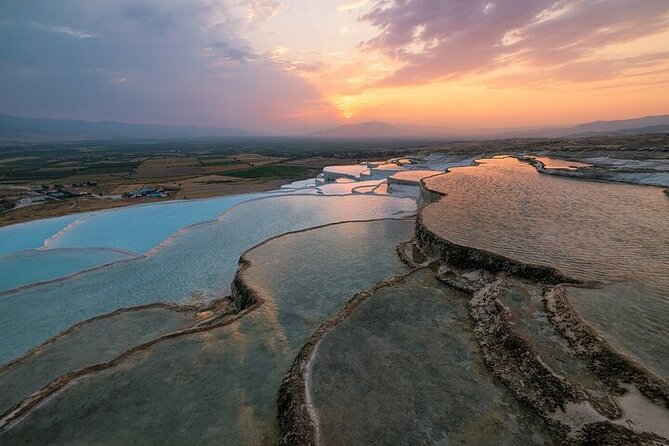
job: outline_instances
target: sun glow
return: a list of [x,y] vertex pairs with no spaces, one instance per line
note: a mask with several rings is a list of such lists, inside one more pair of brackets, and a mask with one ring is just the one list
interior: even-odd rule
[[[621,119],[637,115],[666,113],[669,97],[667,74],[669,66],[666,32],[655,32],[622,41],[612,39],[569,61],[549,57],[524,59],[511,50],[502,50],[520,44],[540,46],[542,41],[532,34],[532,28],[568,18],[575,5],[543,11],[528,22],[509,28],[498,43],[499,56],[494,64],[487,65],[484,61],[440,77],[438,72],[442,67],[446,74],[458,60],[445,58],[441,68],[428,56],[444,43],[428,33],[424,23],[414,28],[412,41],[393,54],[369,43],[378,31],[359,22],[353,25],[342,11],[327,16],[336,17],[337,32],[346,27],[348,33],[333,40],[319,40],[321,47],[282,55],[282,62],[293,68],[292,72],[313,86],[334,109],[341,120],[406,122],[411,124],[468,127],[486,127],[567,124],[596,119]],[[497,12],[493,2],[485,2],[485,15],[491,20]],[[359,2],[367,7],[369,2]]]
[[[151,27],[136,26],[125,14],[108,14],[116,7],[91,9],[80,15],[72,5],[91,3],[84,0],[71,0],[66,8],[53,8],[54,19],[48,21],[42,7],[10,8],[0,18],[2,41],[18,41],[17,51],[4,51],[0,71],[3,81],[0,113],[145,121],[167,124],[195,124],[283,132],[302,132],[336,123],[376,121],[398,124],[468,128],[544,126],[669,113],[669,2],[665,0],[635,0],[603,1],[562,0],[547,8],[542,2],[527,1],[524,8],[503,7],[500,1],[462,2],[447,0],[433,2],[366,0],[250,0],[227,2],[208,0],[151,0],[142,3],[170,4],[166,11],[141,9]],[[44,52],[28,65],[20,45]],[[43,82],[47,73],[63,73],[56,88]],[[61,53],[77,55],[66,60],[50,57],[57,45]],[[74,98],[64,92],[74,84],[79,90]],[[180,18],[178,27],[170,27],[172,15]],[[154,39],[155,32],[166,32],[162,39]],[[90,22],[106,25],[90,29]],[[102,44],[110,55],[99,53]],[[147,61],[142,52],[153,55]]]
[[333,105],[339,112],[341,116],[347,120],[350,120],[359,109],[358,100],[355,96],[339,96],[331,99],[330,100]]

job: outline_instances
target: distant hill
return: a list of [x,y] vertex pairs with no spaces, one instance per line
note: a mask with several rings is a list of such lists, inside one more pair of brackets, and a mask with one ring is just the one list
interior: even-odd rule
[[[374,121],[341,125],[298,136],[305,137],[336,139],[376,138],[409,139],[425,138],[440,139],[488,139],[581,137],[594,136],[606,134],[644,134],[669,132],[669,114],[632,119],[609,121],[598,121],[567,127],[525,128],[516,129],[492,128],[464,129],[436,126],[425,126],[405,124],[396,124]],[[0,141],[57,141],[126,139],[131,140],[154,139],[176,139],[226,137],[268,136],[261,134],[239,129],[220,127],[174,126],[146,124],[133,124],[111,121],[90,121],[20,117],[0,114]]]
[[669,115],[662,115],[633,119],[609,121],[598,121],[566,127],[528,128],[514,129],[492,128],[466,129],[459,129],[435,126],[425,126],[402,124],[390,124],[376,121],[342,125],[312,133],[304,136],[328,138],[418,138],[416,137],[483,139],[565,137],[593,136],[604,134],[637,134],[660,133],[669,131]]
[[587,133],[595,134],[608,133],[615,133],[619,132],[632,133],[636,131],[640,133],[647,133],[664,132],[669,124],[669,115],[662,115],[658,116],[649,116],[640,118],[623,120],[603,121],[597,121],[579,125],[565,129],[568,135],[577,135]]
[[669,115],[659,115],[632,119],[604,121],[597,121],[581,124],[575,126],[526,129],[518,131],[499,133],[495,136],[509,137],[534,138],[582,137],[601,136],[601,135],[642,134],[663,133],[668,131],[669,125]]
[[309,136],[323,138],[386,138],[407,136],[406,132],[398,127],[390,124],[376,121],[368,122],[342,125],[319,131],[310,133],[304,136]]
[[49,140],[97,140],[120,139],[170,139],[212,137],[257,136],[247,131],[232,128],[214,127],[176,126],[145,124],[133,124],[111,121],[90,121],[20,117],[0,114],[0,140],[36,141]]
[[644,134],[669,133],[669,124],[665,125],[658,125],[640,128],[637,128],[617,131],[616,133],[633,134]]

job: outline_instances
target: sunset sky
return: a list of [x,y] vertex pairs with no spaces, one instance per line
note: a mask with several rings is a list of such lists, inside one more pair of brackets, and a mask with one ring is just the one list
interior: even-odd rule
[[669,113],[669,0],[385,0],[3,0],[0,9],[0,112],[13,115],[231,127],[279,132],[300,132],[328,125],[375,120],[388,122],[464,128],[556,125]]

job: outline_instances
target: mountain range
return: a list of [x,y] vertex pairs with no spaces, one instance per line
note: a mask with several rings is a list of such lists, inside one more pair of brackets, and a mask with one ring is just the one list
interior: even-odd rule
[[[659,115],[633,119],[590,122],[574,126],[534,128],[493,128],[461,129],[445,127],[396,124],[375,121],[347,124],[295,136],[311,138],[342,139],[377,138],[382,139],[415,139],[419,138],[440,139],[485,139],[530,138],[582,137],[609,134],[630,134],[669,133],[669,115]],[[147,124],[134,124],[112,121],[92,121],[22,117],[0,114],[0,141],[53,141],[126,139],[130,140],[163,139],[215,138],[275,136],[258,132],[222,127],[175,126]]]
[[494,139],[503,138],[538,138],[571,137],[582,137],[606,134],[624,134],[635,133],[640,134],[669,132],[669,115],[662,115],[622,120],[598,121],[581,124],[575,126],[531,128],[492,128],[462,129],[434,126],[404,125],[390,124],[376,121],[348,124],[329,128],[308,134],[308,136],[322,138],[417,138],[421,137],[434,138]]
[[135,124],[112,121],[94,121],[59,119],[20,117],[0,114],[0,140],[36,141],[55,140],[99,140],[122,139],[172,139],[193,138],[261,136],[257,133],[238,129],[220,127],[175,126],[148,124]]

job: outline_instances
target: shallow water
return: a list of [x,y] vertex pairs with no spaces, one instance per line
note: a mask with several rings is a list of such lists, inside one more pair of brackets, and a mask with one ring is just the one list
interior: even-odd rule
[[228,326],[196,335],[191,335],[160,343],[148,351],[136,355],[121,366],[80,381],[57,396],[1,438],[3,445],[56,443],[72,445],[109,444],[270,444],[276,433],[276,398],[281,378],[306,340],[324,320],[334,315],[356,291],[367,288],[382,278],[403,273],[406,269],[393,251],[398,243],[411,237],[414,224],[410,221],[382,221],[376,222],[341,224],[285,236],[273,240],[251,251],[247,257],[254,264],[246,273],[253,286],[265,291],[267,300],[261,307]]
[[625,280],[633,291],[583,303],[584,299],[574,299],[589,320],[595,322],[602,332],[618,339],[616,343],[630,353],[636,352],[647,361],[669,363],[666,345],[669,329],[664,321],[669,320],[669,201],[659,188],[631,185],[583,181],[539,174],[534,168],[511,158],[484,160],[482,166],[461,168],[427,180],[428,185],[447,194],[441,201],[426,206],[423,211],[424,222],[431,230],[453,242],[486,250],[526,262],[552,266],[577,279],[607,282]]
[[602,180],[636,184],[651,185],[663,187],[669,187],[669,160],[655,159],[636,160],[632,159],[618,159],[605,157],[585,158],[581,161],[586,161],[592,164],[567,161],[546,157],[534,157],[544,162],[547,173],[554,173],[579,178],[593,178]]
[[520,335],[526,339],[541,359],[552,371],[574,383],[583,387],[589,395],[590,401],[606,411],[615,410],[606,396],[607,392],[603,384],[588,368],[587,364],[579,358],[548,318],[543,301],[543,285],[513,277],[508,277],[501,289],[500,300],[511,312],[515,320],[515,327]]
[[[0,267],[0,291],[61,277],[113,261],[113,254],[100,248],[124,251],[115,255],[117,260],[143,254],[189,225],[214,220],[222,213],[239,203],[270,195],[266,193],[255,193],[199,200],[175,201],[139,205],[27,222],[0,228]],[[25,250],[36,250],[40,251],[26,254]],[[47,252],[57,248],[59,253]]]
[[379,179],[384,179],[398,172],[408,169],[404,166],[393,163],[386,163],[373,167],[371,167],[368,174],[363,173],[360,178]]
[[510,444],[547,444],[551,442],[542,421],[521,407],[504,387],[495,381],[483,361],[469,321],[467,306],[468,296],[439,284],[430,270],[411,274],[404,284],[382,288],[364,302],[345,320],[327,333],[317,348],[310,375],[309,386],[313,406],[318,417],[322,443],[329,445],[370,444],[383,445],[412,444],[468,444],[487,445]]
[[584,159],[586,161],[598,166],[602,166],[616,168],[621,168],[641,169],[662,172],[669,172],[669,159],[642,159],[638,160],[632,159],[624,159],[605,157],[593,157]]
[[85,249],[65,249],[21,251],[0,256],[0,292],[38,282],[51,280],[97,266],[135,257],[129,253],[103,248],[97,248]]
[[474,164],[477,158],[478,157],[472,157],[468,154],[435,153],[434,153],[430,153],[425,162],[428,169],[433,170],[444,171],[447,169],[454,167],[469,166]]
[[556,169],[575,170],[580,167],[589,167],[592,165],[586,163],[575,161],[565,160],[551,157],[539,156],[535,156],[531,157],[543,163],[544,167],[548,169]]
[[291,183],[281,186],[279,190],[295,190],[299,189],[312,188],[316,186],[316,182],[314,178],[302,180],[295,181]]
[[128,207],[86,214],[80,217],[76,224],[47,241],[46,245],[50,248],[79,247],[111,247],[139,253],[145,253],[179,230],[192,224],[215,219],[224,212],[239,203],[267,195],[265,193],[236,195],[200,200],[176,201]]
[[350,165],[328,166],[323,169],[323,174],[326,178],[333,179],[342,178],[359,179],[361,174],[370,168],[365,164],[357,164],[355,165]]
[[660,189],[641,186],[583,181],[539,174],[530,166],[511,158],[484,160],[481,166],[455,169],[450,173],[427,179],[428,186],[448,194],[440,202],[429,205],[422,211],[428,227],[453,242],[488,250],[532,263],[556,266],[567,274],[579,279],[608,281],[627,278],[649,283],[659,290],[669,290],[669,201]]
[[441,173],[444,171],[426,170],[409,170],[395,173],[388,179],[392,182],[394,180],[403,181],[413,183],[419,185],[422,179]]
[[184,233],[154,255],[149,257],[113,265],[68,279],[0,296],[0,363],[8,361],[70,326],[85,319],[121,308],[139,305],[157,301],[185,302],[204,300],[229,294],[229,287],[237,267],[239,256],[243,251],[275,235],[334,222],[409,216],[415,211],[415,201],[407,199],[361,195],[335,197],[299,196],[281,196],[244,203],[227,213],[220,222],[194,228]]
[[87,367],[99,363],[108,361],[132,347],[145,343],[163,334],[186,328],[197,319],[194,311],[178,312],[163,308],[148,308],[99,319],[88,324],[44,347],[39,352],[8,368],[0,371],[0,413],[4,412],[14,404],[18,403],[56,378],[66,373]]
[[0,228],[0,255],[2,255],[14,252],[39,248],[47,238],[60,231],[79,218],[79,214],[61,217],[39,220],[7,226]]
[[601,288],[594,289],[567,287],[567,296],[579,313],[615,347],[644,364],[666,380],[669,380],[669,327],[667,316],[667,300],[669,292],[663,294],[654,292],[642,284],[627,282],[616,282]]
[[366,181],[359,181],[347,183],[327,183],[317,188],[321,193],[325,195],[348,194],[352,193],[354,189],[370,186],[376,187],[381,184],[385,180],[370,180]]

